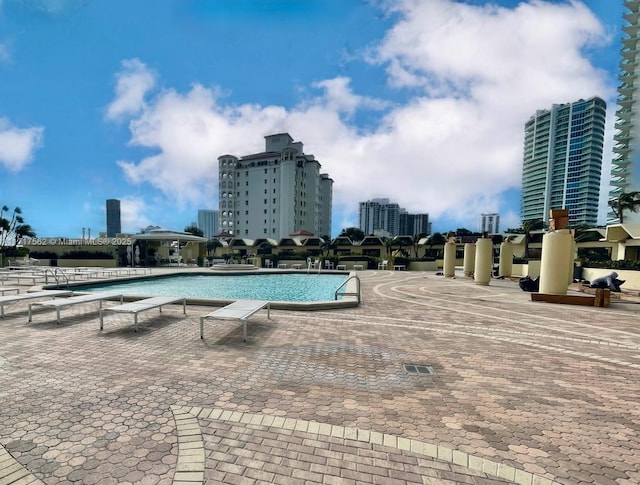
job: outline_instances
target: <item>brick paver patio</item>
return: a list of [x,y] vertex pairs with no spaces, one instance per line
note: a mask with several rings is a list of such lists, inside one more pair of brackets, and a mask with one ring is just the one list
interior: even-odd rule
[[[140,315],[140,330],[134,334],[130,315],[106,314],[105,331],[99,332],[98,303],[67,309],[61,325],[56,325],[54,312],[34,310],[34,322],[27,323],[27,303],[9,305],[0,327],[0,484],[18,483],[139,484],[169,483],[386,484],[496,484],[640,484],[640,305],[628,301],[601,308],[535,303],[512,281],[494,280],[485,288],[466,278],[445,279],[432,273],[361,271],[365,303],[354,309],[312,312],[271,311],[271,321],[261,312],[251,319],[247,344],[242,343],[242,325],[206,323],[204,340],[199,339],[199,317],[212,308],[188,305],[186,317],[178,305]],[[433,375],[407,374],[402,364],[431,366]]]

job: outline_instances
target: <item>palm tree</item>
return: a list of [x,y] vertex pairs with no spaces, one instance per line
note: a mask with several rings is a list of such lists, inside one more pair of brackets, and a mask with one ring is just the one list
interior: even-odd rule
[[342,232],[338,235],[340,236],[344,236],[348,237],[351,241],[359,241],[363,240],[365,236],[364,232],[360,229],[356,227],[350,227],[342,230]]
[[429,253],[432,254],[432,250],[434,245],[443,245],[445,244],[447,240],[445,236],[441,233],[437,232],[433,234],[428,238],[429,246]]
[[209,252],[213,251],[213,255],[212,255],[215,259],[215,255],[217,248],[223,247],[223,245],[219,240],[215,239],[210,239],[212,240],[207,241],[206,246],[207,251]]
[[419,233],[421,234],[416,234],[412,236],[412,241],[415,257],[416,258],[418,258],[419,246],[419,244],[420,240],[421,240],[427,236],[426,233]]
[[525,236],[524,239],[524,258],[529,258],[529,243],[531,239],[531,231],[542,229],[544,227],[544,223],[542,219],[527,219],[522,222],[522,229]]
[[624,211],[638,212],[640,208],[640,191],[632,191],[630,192],[621,192],[616,198],[609,201],[608,204],[611,208],[613,212],[619,220],[622,225],[624,222]]
[[36,233],[30,225],[25,223],[24,219],[22,216],[22,211],[19,207],[15,207],[10,218],[5,217],[5,213],[9,213],[9,207],[5,205],[0,208],[0,249],[2,248],[11,242],[14,248],[18,245],[22,237],[35,237]]

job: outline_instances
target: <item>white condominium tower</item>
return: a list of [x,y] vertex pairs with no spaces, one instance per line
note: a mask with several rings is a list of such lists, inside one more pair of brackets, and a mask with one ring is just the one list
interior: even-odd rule
[[547,223],[550,209],[569,209],[569,223],[573,226],[583,224],[593,226],[597,224],[606,110],[606,103],[597,96],[586,100],[581,100],[567,104],[555,105],[549,110],[539,110],[525,125],[521,210],[521,220],[541,219]]
[[321,164],[311,155],[304,154],[302,142],[295,142],[287,132],[265,136],[265,151],[240,157],[225,155],[219,156],[219,212],[220,230],[230,233],[237,237],[252,239],[265,238],[281,239],[301,230],[305,230],[317,236],[331,236],[332,180],[327,174],[320,174]]
[[392,236],[399,235],[401,207],[396,203],[392,203],[388,198],[377,198],[368,201],[359,203],[359,228],[367,235],[383,231]]
[[[616,119],[616,132],[614,136],[614,155],[612,163],[609,199],[615,199],[621,194],[640,190],[640,125],[638,116],[640,97],[637,78],[640,73],[638,62],[640,49],[639,41],[640,25],[640,0],[624,0],[626,11],[622,14],[625,24],[621,27],[625,35],[622,40],[618,93]],[[624,218],[625,222],[640,222],[640,214],[629,211]],[[615,214],[610,212],[607,223],[615,223],[620,222]]]

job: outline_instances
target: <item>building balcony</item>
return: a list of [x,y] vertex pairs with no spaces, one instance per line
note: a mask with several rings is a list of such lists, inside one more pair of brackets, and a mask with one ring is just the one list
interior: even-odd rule
[[635,85],[627,83],[624,83],[618,86],[618,93],[623,95],[626,96],[630,96],[634,93],[635,89]]
[[621,39],[622,47],[625,49],[633,50],[637,48],[638,44],[638,40],[639,40],[637,36],[633,36],[635,37],[624,37]]
[[622,26],[622,31],[630,37],[637,35],[639,28],[637,24],[626,24]]

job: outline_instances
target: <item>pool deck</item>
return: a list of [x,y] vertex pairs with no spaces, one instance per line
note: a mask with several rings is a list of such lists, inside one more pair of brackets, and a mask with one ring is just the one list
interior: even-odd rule
[[[532,302],[513,280],[492,280],[490,286],[477,286],[468,278],[447,279],[429,272],[360,271],[364,303],[357,308],[307,312],[276,310],[256,314],[249,322],[247,344],[243,343],[241,323],[205,324],[205,340],[199,339],[199,317],[211,311],[209,306],[188,305],[186,317],[177,305],[141,315],[137,334],[128,315],[110,314],[104,331],[100,332],[97,303],[69,308],[60,326],[50,312],[34,311],[33,323],[27,323],[27,302],[8,305],[0,328],[0,484],[20,483],[75,484],[191,484],[195,483],[254,484],[498,484],[640,484],[640,305],[631,294],[603,308]],[[433,375],[411,375],[402,364],[430,366]]]

